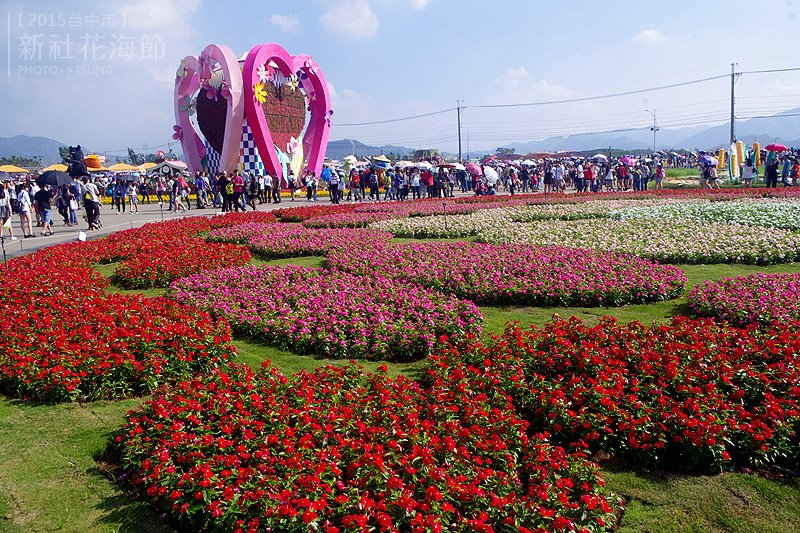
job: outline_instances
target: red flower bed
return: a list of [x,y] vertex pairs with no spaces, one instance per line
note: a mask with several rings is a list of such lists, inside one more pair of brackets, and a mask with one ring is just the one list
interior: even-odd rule
[[579,453],[569,454],[539,436],[527,437],[526,424],[517,417],[507,398],[488,396],[482,388],[453,387],[438,381],[428,390],[403,377],[393,380],[383,375],[364,375],[356,366],[326,367],[290,380],[266,368],[257,375],[240,366],[226,374],[219,372],[161,391],[133,413],[115,439],[125,477],[187,530],[274,531],[522,531],[584,531],[613,526],[617,502],[601,495],[598,470]]
[[542,328],[525,331],[510,326],[503,335],[486,345],[473,340],[448,350],[430,362],[442,380],[456,383],[454,372],[467,373],[473,380],[484,381],[511,395],[535,431],[550,431],[556,444],[585,443],[593,450],[605,450],[646,463],[678,468],[719,469],[729,461],[751,464],[779,463],[797,451],[800,420],[800,339],[795,333],[800,324],[774,325],[766,329],[740,329],[715,325],[712,321],[677,317],[671,325],[644,326],[637,323],[622,326],[609,318],[590,328],[574,318],[568,321],[557,319]]
[[65,244],[46,248],[29,255],[12,259],[2,272],[15,282],[0,285],[0,325],[5,333],[0,338],[0,388],[11,395],[45,401],[58,401],[122,397],[143,393],[166,381],[183,379],[225,364],[232,353],[229,327],[225,321],[214,322],[209,315],[165,300],[106,294],[107,280],[91,268],[93,263],[123,260],[118,275],[121,282],[136,286],[164,285],[173,278],[204,269],[246,262],[249,255],[247,248],[208,244],[196,236],[213,225],[220,227],[248,218],[223,216],[212,219],[188,218],[117,233],[95,241]]
[[96,262],[120,262],[113,276],[114,283],[129,289],[141,289],[155,287],[167,287],[169,283],[181,277],[204,270],[237,266],[247,263],[251,259],[247,247],[233,245],[209,244],[199,235],[208,231],[246,223],[268,223],[276,220],[272,213],[251,212],[247,213],[231,213],[211,218],[196,217],[146,225],[141,228],[114,233],[107,238],[91,242],[95,246]]
[[5,332],[0,338],[0,388],[14,396],[42,401],[62,401],[125,397],[144,393],[167,381],[188,378],[226,363],[232,354],[229,326],[223,321],[215,324],[209,315],[196,312],[165,299],[147,299],[137,296],[99,294],[91,290],[84,292],[73,286],[70,290],[39,294],[32,298],[17,297],[4,305],[0,318],[0,327]]
[[247,247],[231,244],[206,243],[203,239],[191,238],[171,243],[166,240],[160,242],[161,249],[148,254],[140,253],[120,263],[112,277],[113,281],[123,287],[130,289],[139,289],[153,287],[166,287],[174,280],[202,271],[243,265],[250,261],[251,255]]
[[350,213],[355,212],[356,204],[341,204],[339,205],[320,205],[293,207],[274,210],[271,212],[282,222],[302,222],[309,219],[325,215],[329,215],[343,213]]

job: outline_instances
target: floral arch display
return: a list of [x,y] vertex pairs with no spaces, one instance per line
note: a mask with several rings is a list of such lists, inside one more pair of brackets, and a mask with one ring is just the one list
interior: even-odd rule
[[239,59],[228,46],[211,44],[206,47],[198,57],[188,56],[182,60],[175,79],[174,101],[176,121],[173,138],[180,141],[190,171],[202,170],[231,172],[236,168],[255,173],[275,173],[283,182],[290,169],[298,176],[305,167],[319,174],[323,164],[332,114],[329,92],[322,70],[312,57],[303,54],[292,56],[281,45],[270,43],[257,45]]

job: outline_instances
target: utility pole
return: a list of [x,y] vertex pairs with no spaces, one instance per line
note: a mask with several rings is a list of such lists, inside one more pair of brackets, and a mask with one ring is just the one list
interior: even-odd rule
[[736,139],[735,134],[735,104],[734,87],[735,81],[738,76],[735,72],[735,63],[731,63],[731,85],[730,108],[730,142],[731,144],[735,143]]
[[651,114],[653,118],[653,126],[650,128],[653,133],[653,152],[656,153],[656,133],[659,129],[657,125],[656,114],[656,109],[652,110],[646,109],[645,111]]
[[458,153],[459,155],[458,160],[460,164],[462,161],[462,153],[461,130],[461,109],[460,100],[457,100],[457,112],[458,134]]

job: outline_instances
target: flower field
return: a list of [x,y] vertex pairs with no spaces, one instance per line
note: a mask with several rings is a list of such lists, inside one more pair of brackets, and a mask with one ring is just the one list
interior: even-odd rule
[[324,255],[333,249],[341,247],[370,247],[391,240],[391,234],[377,230],[358,228],[329,228],[319,229],[307,228],[300,224],[243,224],[211,230],[208,239],[213,242],[233,242],[248,246],[253,253],[270,258],[279,258]]
[[758,273],[751,275],[725,279],[696,286],[689,295],[688,302],[690,310],[699,316],[716,318],[742,326],[753,324],[769,325],[773,323],[782,323],[800,320],[800,277],[796,274],[768,274]]
[[555,220],[530,223],[497,222],[478,233],[477,240],[481,242],[523,245],[581,247],[629,254],[668,263],[703,264],[726,263],[766,264],[787,263],[800,260],[800,234],[780,229],[761,230],[755,227],[736,224],[702,224],[692,219],[677,219],[665,221],[651,219],[631,220],[596,219],[568,221]]
[[705,225],[722,223],[784,229],[796,231],[800,229],[800,203],[794,198],[777,200],[767,199],[748,199],[699,203],[682,202],[665,205],[656,205],[616,209],[608,215],[614,218],[625,219],[687,219],[696,220]]
[[309,353],[338,358],[360,358],[378,360],[403,361],[420,359],[428,355],[440,335],[459,337],[466,333],[480,333],[481,314],[473,303],[426,289],[393,281],[378,274],[364,276],[300,267],[246,267],[197,273],[173,284],[170,289],[172,297],[178,302],[222,316],[240,333],[257,337],[298,353]]
[[646,464],[679,469],[718,469],[731,461],[747,464],[790,463],[795,460],[800,422],[800,339],[795,333],[799,323],[776,324],[763,330],[741,329],[717,325],[708,320],[695,320],[679,317],[671,325],[645,326],[638,323],[619,325],[612,319],[605,319],[595,326],[586,326],[577,319],[552,321],[543,328],[526,330],[510,325],[502,336],[484,344],[473,339],[431,358],[431,366],[442,381],[456,385],[461,380],[487,382],[510,395],[526,414],[533,430],[551,433],[553,441],[565,445],[578,442],[593,450],[602,450]]
[[[799,530],[800,486],[791,477],[800,470],[800,314],[798,304],[800,235],[794,222],[798,193],[785,189],[473,197],[430,201],[301,206],[273,211],[178,219],[111,234],[105,238],[50,247],[9,261],[0,290],[0,435],[0,514],[12,529],[152,530],[166,524],[184,531],[470,531],[499,532],[685,530]],[[500,335],[503,320],[565,310],[587,319],[535,318],[538,327],[509,323]],[[653,504],[674,480],[700,487],[690,496],[673,489],[679,507]],[[392,237],[477,239],[473,242],[395,242]],[[111,291],[168,286],[164,297]],[[625,322],[604,315],[631,317],[640,312],[659,319]],[[732,515],[710,519],[723,497]],[[330,359],[358,359],[377,372]],[[33,507],[42,485],[53,498]],[[727,487],[721,494],[706,491],[713,482]]]
[[452,294],[478,303],[553,306],[581,305],[586,306],[610,305],[615,306],[676,298],[682,291],[687,279],[679,269],[630,256],[570,248],[550,248],[472,243],[436,243],[429,243],[341,248],[329,254],[327,264],[332,268],[364,275],[377,271],[396,279]]
[[453,389],[443,382],[426,389],[403,377],[393,381],[382,375],[364,375],[355,367],[327,367],[290,381],[269,368],[256,375],[239,367],[226,374],[217,372],[160,392],[133,413],[115,440],[126,476],[188,530],[369,531],[499,531],[573,530],[612,527],[620,504],[602,494],[597,469],[580,453],[569,454],[539,436],[527,437],[525,423],[515,415],[507,400],[490,398],[479,389]]

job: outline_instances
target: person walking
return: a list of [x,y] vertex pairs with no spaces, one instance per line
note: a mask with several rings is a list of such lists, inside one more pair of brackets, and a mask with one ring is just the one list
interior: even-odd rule
[[135,182],[131,180],[126,182],[126,193],[127,199],[130,203],[129,208],[129,212],[134,212],[138,214],[138,199],[137,188]]
[[34,196],[35,205],[42,221],[42,229],[41,236],[48,236],[53,235],[52,226],[52,220],[51,205],[52,193],[48,184],[44,184]]
[[0,239],[2,239],[3,229],[7,227],[11,241],[17,241],[18,239],[14,235],[12,224],[8,222],[12,215],[11,192],[7,187],[5,182],[0,182]]
[[340,196],[339,191],[339,185],[340,179],[338,174],[335,170],[331,170],[329,180],[329,186],[331,201],[333,205],[338,205]]
[[[272,193],[273,203],[282,203],[281,190],[281,181],[278,177],[276,173],[272,173]],[[290,190],[291,190],[292,201],[294,201],[294,195],[295,187],[296,186],[292,185]],[[294,184],[294,181],[289,182]]]
[[31,238],[37,236],[33,233],[31,215],[31,211],[32,203],[26,187],[22,183],[16,186],[16,191],[19,213],[21,227],[25,238]]
[[303,181],[306,188],[307,201],[313,201],[314,183],[314,178],[312,174],[307,170],[304,177],[303,176]]
[[100,194],[96,184],[89,181],[89,176],[84,176],[82,179],[82,196],[84,200],[84,207],[86,211],[86,217],[89,225],[89,229],[97,229],[102,227],[100,216]]
[[230,179],[233,187],[232,210],[235,211],[244,210],[242,203],[242,196],[244,189],[244,181],[240,174],[238,169],[235,169]]
[[258,195],[258,180],[250,173],[250,179],[248,184],[249,188],[247,198],[247,204],[251,207],[253,211],[257,210],[255,202]]
[[779,170],[778,170],[780,163],[777,157],[772,157],[766,169],[765,175],[766,185],[767,188],[776,188],[779,174]]

